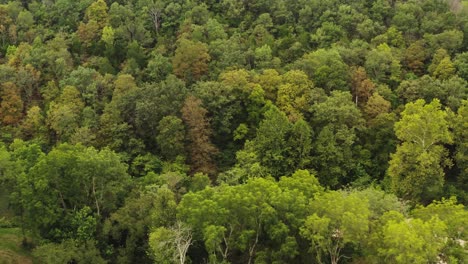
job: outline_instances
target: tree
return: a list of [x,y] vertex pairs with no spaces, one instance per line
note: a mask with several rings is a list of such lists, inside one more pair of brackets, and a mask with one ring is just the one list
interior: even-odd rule
[[309,206],[311,215],[308,216],[300,230],[300,235],[310,242],[310,248],[319,263],[323,262],[327,256],[332,264],[337,264],[344,256],[343,250],[347,244],[352,244],[358,246],[360,242],[364,241],[367,235],[369,228],[369,217],[370,213],[367,201],[352,193],[348,194],[340,192],[329,192],[315,198]]
[[165,116],[159,123],[158,129],[159,133],[156,138],[156,140],[163,156],[168,160],[174,161],[176,157],[180,156],[185,157],[184,145],[185,133],[185,128],[183,124],[182,120],[175,116]]
[[312,166],[317,170],[320,181],[323,185],[336,188],[341,184],[345,184],[352,181],[352,178],[356,176],[355,171],[358,167],[357,154],[352,150],[357,140],[357,130],[361,129],[364,121],[359,110],[353,102],[350,92],[333,91],[331,95],[325,101],[315,104],[311,107],[313,115],[312,124],[316,137],[313,142],[312,157]]
[[[185,264],[187,257],[187,252],[189,248],[192,243],[192,233],[191,229],[181,222],[177,221],[174,226],[169,228],[161,227],[158,228],[150,234],[149,241],[150,246],[153,251],[153,253],[156,257],[157,263],[176,263]],[[168,261],[170,258],[173,262]],[[171,257],[168,259],[166,258]]]
[[441,87],[443,92],[443,96],[441,99],[442,103],[448,107],[452,110],[455,111],[462,105],[462,101],[468,99],[468,82],[456,75],[448,79],[441,81]]
[[201,100],[193,96],[188,96],[181,110],[182,114],[182,118],[187,127],[187,139],[188,143],[187,147],[188,149],[192,173],[199,172],[205,173],[213,177],[216,171],[216,165],[214,162],[213,157],[218,153],[218,149],[212,144],[210,139],[212,132],[207,117],[207,110],[203,108]]
[[278,90],[279,87],[283,81],[282,77],[277,70],[273,69],[266,69],[262,71],[262,73],[258,75],[257,80],[257,81],[265,92],[265,97],[270,100],[274,102],[276,102],[277,98]]
[[23,137],[27,139],[31,138],[40,139],[44,139],[46,130],[44,117],[41,108],[37,106],[33,106],[28,110],[26,115],[21,125],[23,136]]
[[136,92],[135,107],[135,130],[140,137],[144,138],[147,145],[152,145],[157,135],[157,130],[159,123],[163,117],[171,115],[177,116],[182,107],[187,94],[187,89],[184,82],[180,80],[173,75],[169,75],[165,80],[159,83],[152,83],[146,84]]
[[20,198],[17,205],[23,212],[23,221],[34,233],[56,242],[71,238],[75,238],[83,225],[74,225],[72,219],[86,206],[92,209],[90,213],[97,218],[106,217],[120,206],[127,191],[130,179],[126,171],[126,166],[122,163],[116,153],[108,150],[98,151],[92,147],[86,148],[80,145],[74,146],[62,144],[40,158],[32,165],[31,169],[17,176],[17,185],[14,191],[14,195]]
[[456,261],[463,262],[466,257],[466,252],[464,252],[464,246],[459,241],[466,241],[468,234],[466,230],[466,223],[463,221],[468,217],[468,213],[462,204],[458,204],[455,197],[451,197],[450,199],[443,199],[440,201],[434,201],[426,207],[419,206],[411,212],[411,215],[424,221],[430,221],[436,217],[446,224],[448,241],[445,241],[443,249],[439,249],[444,253],[438,255],[446,261]]
[[395,13],[392,20],[392,24],[396,26],[396,28],[402,32],[404,32],[406,36],[410,37],[416,35],[419,29],[420,21],[423,16],[423,11],[420,5],[413,2],[404,2],[406,3],[401,2],[399,3],[393,2],[393,3],[395,9]]
[[160,82],[166,79],[168,75],[172,72],[172,65],[170,59],[155,51],[153,51],[149,60],[148,59],[148,64],[146,70],[146,79],[151,82]]
[[178,207],[178,217],[192,226],[195,240],[202,241],[209,255],[210,262],[243,261],[247,263],[256,263],[263,259],[270,262],[288,263],[298,259],[300,250],[299,243],[299,229],[307,215],[307,205],[310,198],[323,191],[315,177],[306,171],[298,171],[291,177],[282,177],[279,182],[270,178],[266,179],[262,178],[251,179],[244,184],[233,186],[222,185],[214,188],[208,187],[201,191],[184,195]]
[[390,220],[383,226],[382,230],[381,245],[377,252],[384,262],[401,263],[420,263],[437,262],[439,253],[444,245],[444,238],[446,235],[446,225],[436,217],[434,217],[427,221],[423,221],[419,219],[404,219],[402,215],[398,215],[400,219],[396,220]]
[[364,106],[371,96],[375,87],[374,83],[368,79],[366,71],[363,67],[353,68],[351,79],[351,86],[354,99],[357,106]]
[[99,0],[95,1],[86,9],[85,14],[85,18],[89,21],[90,21],[94,20],[98,24],[100,29],[104,28],[104,27],[108,22],[108,17],[107,10],[108,8],[106,2],[103,0]]
[[438,34],[424,34],[424,38],[434,52],[438,49],[443,49],[447,50],[450,54],[454,54],[456,52],[462,47],[463,43],[463,32],[456,29],[451,29]]
[[61,243],[47,243],[38,247],[34,249],[33,256],[43,263],[77,263],[81,264],[90,263],[102,264],[106,263],[105,258],[104,260],[100,254],[100,252],[96,246],[97,242],[95,241],[86,241],[85,243],[77,241],[71,240],[67,240]]
[[176,204],[176,198],[173,192],[166,186],[159,187],[152,183],[146,187],[138,186],[131,191],[125,201],[125,204],[107,218],[104,223],[102,229],[102,239],[106,241],[113,248],[110,260],[117,263],[153,263],[151,251],[148,239],[150,232],[158,227],[170,226],[175,220]]
[[209,47],[209,52],[211,59],[209,66],[209,70],[210,76],[218,76],[220,72],[230,68],[241,68],[245,67],[246,63],[246,58],[245,45],[242,41],[242,38],[238,35],[233,35],[228,39],[218,39],[210,42]]
[[391,85],[394,85],[400,82],[401,66],[398,58],[396,54],[395,56],[395,51],[386,44],[381,44],[374,49],[370,51],[366,57],[365,66],[366,71],[373,80]]
[[99,26],[95,20],[91,20],[86,24],[82,22],[81,21],[78,27],[77,34],[80,40],[84,45],[84,46],[88,48],[92,46],[100,39],[101,35],[101,30]]
[[194,87],[195,95],[203,101],[203,104],[211,114],[211,122],[214,132],[214,139],[218,142],[225,146],[229,144],[227,138],[232,138],[232,134],[239,124],[241,122],[245,121],[245,116],[243,104],[247,104],[247,97],[252,85],[246,82],[245,87],[236,87],[228,83],[225,83],[209,81],[210,82],[198,82]]
[[428,67],[428,72],[432,75],[433,75],[437,68],[444,58],[449,58],[450,60],[450,57],[448,53],[445,49],[437,49],[432,58],[431,64]]
[[304,114],[308,112],[310,103],[311,105],[312,95],[312,91],[313,85],[304,72],[296,70],[288,72],[281,76],[283,80],[281,85],[278,86],[277,101],[278,107],[288,115],[289,120],[294,121],[304,117]]
[[444,80],[449,78],[455,74],[456,70],[454,65],[450,59],[450,57],[444,57],[437,66],[432,73],[434,77]]
[[337,42],[344,38],[346,33],[341,26],[336,24],[332,22],[325,21],[321,25],[316,31],[315,33],[311,35],[311,39],[315,45],[322,48],[326,48],[331,46],[332,44]]
[[0,87],[0,96],[1,100],[0,105],[0,121],[5,125],[13,125],[18,124],[21,119],[23,115],[23,101],[21,97],[20,91],[15,84],[10,82],[5,82]]
[[263,166],[275,177],[286,175],[290,172],[290,170],[286,155],[290,146],[287,145],[287,137],[291,129],[291,124],[288,120],[285,114],[273,105],[270,105],[268,110],[264,113],[264,118],[261,122],[257,130],[256,136],[252,141],[253,150],[258,156],[258,160],[262,166]]
[[105,105],[104,109],[99,121],[98,143],[103,146],[107,146],[116,151],[127,151],[131,149],[130,144],[135,133],[130,129],[135,125],[136,100],[137,94],[140,90],[137,86],[133,77],[127,74],[121,74],[114,80],[114,88],[111,101]]
[[404,57],[407,67],[411,70],[416,74],[418,75],[422,75],[424,73],[425,63],[427,59],[427,52],[425,49],[424,45],[424,41],[420,40],[413,42],[405,51]]
[[208,72],[208,63],[210,60],[210,56],[208,53],[208,49],[207,45],[199,42],[195,42],[183,38],[178,41],[177,48],[174,55],[172,63],[175,75],[185,81],[189,84],[191,84],[199,80],[204,75]]
[[398,143],[394,130],[394,124],[398,119],[395,113],[380,113],[375,118],[368,120],[368,126],[360,138],[364,141],[363,146],[363,151],[368,152],[370,164],[366,164],[367,171],[372,178],[380,181],[384,180],[389,164],[390,155],[395,152],[396,146]]
[[455,58],[454,63],[457,69],[457,74],[462,78],[468,81],[468,52],[458,54]]
[[47,113],[47,122],[50,127],[57,134],[57,140],[68,141],[70,137],[74,132],[80,126],[81,116],[82,112],[84,108],[84,104],[82,100],[79,91],[75,87],[71,86],[66,86],[63,90],[60,96],[56,101],[52,102]]
[[431,77],[427,75],[425,75],[420,78],[412,80],[406,80],[401,83],[396,90],[396,92],[401,99],[404,99],[405,102],[413,102],[419,99],[423,99],[429,102],[437,98],[442,99],[444,96],[440,81]]
[[289,167],[295,170],[300,169],[305,169],[311,163],[312,135],[312,130],[307,122],[302,119],[295,122],[291,129],[287,142],[288,147],[289,145],[288,154],[286,155],[289,165]]
[[347,90],[349,81],[348,66],[343,61],[340,55],[336,49],[331,49],[327,50],[323,49],[318,50],[307,54],[301,59],[294,64],[294,68],[302,70],[306,73],[316,86],[324,89],[328,93],[334,90]]
[[60,87],[70,86],[74,86],[79,92],[82,99],[86,106],[89,106],[99,112],[104,108],[104,103],[111,97],[112,91],[109,86],[105,79],[96,70],[86,67],[80,66],[74,70],[65,78],[60,81]]
[[384,99],[380,94],[376,92],[370,97],[363,109],[366,116],[368,120],[371,119],[375,118],[381,114],[384,114],[390,112],[391,108],[391,103]]
[[439,100],[435,99],[430,104],[425,104],[424,100],[420,99],[413,103],[406,104],[405,109],[401,114],[401,119],[395,125],[395,132],[398,139],[403,142],[397,147],[396,153],[391,156],[390,165],[388,171],[391,181],[393,190],[400,196],[415,202],[427,202],[439,196],[443,187],[445,174],[443,168],[451,164],[447,157],[446,149],[440,144],[447,143],[451,143],[453,139],[447,119],[447,112],[441,110],[441,106]]
[[[456,180],[456,188],[461,190],[465,189],[468,185],[468,141],[466,132],[468,128],[468,101],[464,100],[461,107],[458,110],[454,120],[454,127],[453,125],[454,133],[454,141],[456,146],[456,150],[454,159],[456,165],[459,170]],[[468,197],[466,197],[465,192],[461,191],[459,197],[461,201],[467,201]]]
[[257,68],[261,69],[272,68],[278,68],[280,62],[278,58],[273,57],[271,47],[266,44],[261,47],[256,48],[254,52],[255,62],[256,69]]

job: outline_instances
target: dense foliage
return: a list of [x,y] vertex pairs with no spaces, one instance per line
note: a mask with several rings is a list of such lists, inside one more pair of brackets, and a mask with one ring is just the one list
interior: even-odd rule
[[229,0],[115,0],[2,0],[0,6],[0,198],[15,215],[10,221],[23,230],[24,240],[38,263],[423,263],[465,263],[468,259],[468,212],[465,208],[468,202],[468,2],[457,0],[259,0],[251,1]]

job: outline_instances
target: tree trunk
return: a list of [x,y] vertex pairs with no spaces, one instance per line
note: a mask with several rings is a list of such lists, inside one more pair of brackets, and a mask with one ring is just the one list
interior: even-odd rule
[[95,177],[93,177],[92,180],[92,190],[95,202],[97,213],[98,216],[100,216],[100,210],[99,203],[97,199],[95,185]]

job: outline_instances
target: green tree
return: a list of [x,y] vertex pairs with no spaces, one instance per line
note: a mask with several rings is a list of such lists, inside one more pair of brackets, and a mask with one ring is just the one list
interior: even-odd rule
[[346,245],[353,245],[357,246],[366,239],[367,234],[369,230],[369,217],[370,213],[367,201],[352,193],[348,194],[340,192],[329,192],[315,198],[309,206],[311,215],[308,216],[300,230],[301,236],[310,241],[310,248],[319,263],[323,263],[324,259],[328,258],[332,264],[337,264],[343,257],[347,257],[343,251]]
[[424,13],[420,5],[414,2],[392,2],[395,9],[395,13],[392,20],[392,24],[399,30],[405,33],[406,36],[410,38],[412,36],[416,35],[418,32],[420,24],[420,20],[422,19]]
[[468,52],[463,52],[465,53],[459,53],[455,58],[454,63],[457,69],[457,73],[458,75],[466,80],[468,80]]
[[150,59],[149,57],[147,68],[145,69],[146,73],[146,79],[151,82],[160,82],[166,79],[168,75],[172,72],[172,65],[170,59],[155,51],[154,50],[151,54]]
[[96,1],[95,1],[86,9],[85,14],[85,18],[89,21],[93,20],[97,22],[97,23],[101,29],[107,24],[108,20],[108,15],[107,13],[108,7],[105,1],[103,0],[98,0]]
[[288,160],[289,166],[295,170],[300,169],[304,169],[310,165],[312,157],[311,156],[313,131],[307,122],[302,119],[297,120],[291,128],[287,142],[289,148],[286,156]]
[[366,71],[373,80],[391,85],[399,83],[401,76],[400,77],[401,71],[400,59],[395,53],[394,49],[390,48],[387,44],[381,44],[374,49],[369,52],[366,57],[365,66]]
[[228,145],[227,138],[232,138],[232,132],[236,129],[240,122],[245,121],[245,116],[243,107],[243,103],[247,103],[247,97],[251,86],[248,82],[244,87],[236,87],[227,83],[215,82],[212,81],[208,82],[198,82],[194,87],[195,95],[201,99],[205,107],[212,114],[211,123],[213,127],[214,139],[219,142],[224,146]]
[[220,72],[221,72],[227,69],[236,68],[242,68],[246,66],[247,61],[244,44],[242,38],[238,35],[233,35],[228,39],[218,39],[210,42],[209,47],[209,52],[211,59],[209,66],[209,72],[211,76],[218,76]]
[[77,241],[71,240],[67,240],[59,244],[53,243],[48,243],[40,246],[34,249],[33,256],[43,263],[77,263],[81,264],[90,263],[103,264],[107,262],[102,258],[98,249],[96,246],[97,242],[95,241],[87,241],[84,243]]
[[259,178],[250,180],[245,184],[233,186],[222,185],[214,188],[209,187],[199,192],[186,194],[178,207],[178,217],[193,227],[195,241],[203,241],[211,262],[239,261],[243,259],[248,263],[258,262],[262,259],[268,262],[289,262],[299,258],[299,229],[307,215],[307,205],[310,198],[324,190],[319,185],[317,179],[306,171],[298,171],[291,177],[282,177],[278,183],[271,178],[267,179]]
[[382,261],[396,263],[408,263],[409,260],[412,263],[421,263],[436,262],[438,259],[438,255],[444,245],[444,238],[446,235],[446,225],[436,217],[434,217],[427,221],[423,221],[419,219],[404,219],[402,215],[398,215],[400,219],[396,220],[390,220],[383,226],[382,231],[381,244],[378,253]]
[[424,100],[420,99],[413,103],[406,104],[405,109],[401,114],[401,119],[395,125],[395,134],[402,143],[397,146],[396,153],[391,156],[388,172],[392,185],[392,189],[400,196],[415,202],[428,202],[435,198],[439,197],[444,183],[444,178],[445,174],[443,168],[452,163],[447,158],[447,151],[441,143],[450,143],[454,140],[449,128],[446,112],[442,110],[439,100],[433,100],[430,104],[425,104]]
[[37,106],[33,106],[28,110],[26,115],[21,124],[22,133],[25,139],[45,139],[46,133],[45,120],[42,109]]
[[80,231],[84,226],[80,224],[74,225],[72,220],[85,206],[90,207],[95,218],[106,217],[120,206],[127,191],[130,178],[126,172],[126,167],[115,153],[108,150],[97,151],[93,148],[86,148],[80,145],[74,146],[62,144],[41,158],[32,166],[30,170],[18,175],[17,184],[13,195],[19,196],[18,206],[23,212],[23,221],[35,234],[39,234],[44,238],[59,242],[64,239],[78,237]]
[[99,128],[97,141],[100,146],[107,146],[116,151],[125,151],[130,149],[129,145],[135,135],[131,129],[135,122],[136,102],[137,94],[139,90],[133,77],[127,74],[121,74],[114,80],[114,89],[112,93],[112,100],[105,105],[103,112],[99,119]]
[[448,57],[450,60],[450,57],[448,53],[445,49],[440,49],[436,50],[432,58],[431,64],[428,67],[428,72],[432,75],[434,75],[434,73],[439,65],[443,59]]
[[432,74],[433,74],[433,76],[439,79],[447,79],[454,75],[456,71],[455,67],[450,58],[451,57],[444,57],[437,66],[434,70]]
[[[453,130],[454,134],[454,139],[456,150],[454,159],[456,165],[459,170],[459,173],[456,178],[456,183],[455,185],[457,189],[461,190],[465,189],[468,184],[468,142],[467,137],[468,121],[467,123],[468,115],[468,101],[464,100],[461,107],[458,109],[456,117],[455,117]],[[460,191],[459,198],[463,201],[467,201],[468,197],[466,196],[466,192]]]
[[158,129],[159,133],[156,138],[156,140],[163,156],[168,160],[175,160],[176,157],[180,156],[184,157],[185,155],[184,145],[185,133],[185,128],[183,124],[182,120],[175,116],[166,116],[159,122]]
[[413,102],[419,99],[423,99],[427,101],[431,101],[437,98],[443,98],[444,96],[440,81],[437,80],[427,75],[425,75],[420,78],[412,80],[406,80],[401,83],[396,90],[396,92],[401,99],[405,102]]
[[312,165],[317,170],[320,181],[323,185],[335,188],[343,184],[351,182],[353,178],[357,176],[355,170],[359,164],[356,153],[353,150],[357,140],[357,130],[361,129],[364,121],[359,110],[353,102],[350,92],[333,91],[331,95],[325,101],[312,105],[313,116],[312,123],[316,137],[313,142],[312,157]]
[[52,102],[47,113],[47,122],[49,126],[56,134],[57,140],[67,142],[75,131],[75,130],[79,128],[81,119],[81,115],[84,108],[84,104],[82,100],[81,96],[79,92],[75,87],[71,86],[66,86],[59,97],[56,101]]
[[149,241],[150,246],[156,259],[156,263],[178,263],[183,264],[187,262],[187,252],[189,248],[192,243],[192,233],[191,229],[181,222],[177,221],[173,227],[168,228],[164,227],[160,227],[155,230],[150,234]]
[[[393,113],[380,113],[375,118],[368,120],[368,125],[361,138],[364,139],[363,146],[364,151],[368,151],[370,160],[370,164],[366,164],[369,168],[368,172],[372,177],[372,178],[380,181],[384,179],[389,165],[389,161],[391,153],[394,153],[398,142],[394,132],[394,125],[397,120],[397,116]],[[385,104],[376,106],[380,108],[376,111],[381,111],[380,107],[384,108]],[[368,104],[372,102],[372,96],[368,103]],[[376,113],[375,109],[372,113]]]
[[450,54],[454,54],[456,52],[462,47],[463,43],[463,32],[455,29],[450,29],[452,30],[447,30],[438,34],[424,34],[424,38],[432,50],[432,51],[436,51],[438,49],[443,49],[447,50]]
[[150,145],[154,144],[154,140],[157,135],[157,128],[161,120],[164,116],[173,115],[177,117],[187,95],[187,89],[184,82],[178,79],[173,75],[169,75],[165,80],[159,83],[151,83],[143,85],[143,87],[137,91],[135,102],[135,129],[138,135],[145,140],[146,144]]
[[290,146],[288,146],[287,138],[288,134],[291,130],[291,124],[288,120],[285,114],[273,105],[268,105],[269,109],[265,112],[264,117],[259,126],[256,133],[256,137],[252,141],[253,150],[258,156],[258,160],[262,166],[268,169],[271,174],[276,177],[286,175],[290,172],[286,155]]
[[334,90],[347,90],[349,81],[348,66],[343,61],[340,55],[336,49],[328,49],[330,50],[320,49],[305,55],[294,64],[294,68],[302,70],[306,73],[316,86],[324,89],[328,93]]
[[430,221],[435,217],[436,217],[445,223],[447,227],[447,231],[448,241],[445,241],[444,248],[440,250],[443,252],[442,257],[445,261],[458,262],[462,262],[466,259],[467,255],[464,250],[464,246],[459,241],[466,241],[468,234],[466,229],[467,225],[464,220],[468,217],[468,213],[462,204],[458,204],[454,196],[449,199],[443,199],[440,201],[435,201],[425,207],[419,206],[410,213],[414,216],[424,221]]

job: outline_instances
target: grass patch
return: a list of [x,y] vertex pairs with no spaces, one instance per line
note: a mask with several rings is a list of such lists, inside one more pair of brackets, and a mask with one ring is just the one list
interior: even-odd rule
[[463,0],[461,3],[463,8],[466,10],[468,7],[468,1],[467,0]]
[[20,228],[0,228],[0,264],[33,264],[33,259],[30,252],[22,247],[22,243],[23,237]]

